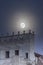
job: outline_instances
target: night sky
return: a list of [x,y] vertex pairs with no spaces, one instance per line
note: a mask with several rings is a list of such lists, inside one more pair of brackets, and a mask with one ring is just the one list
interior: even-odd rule
[[27,27],[25,29],[26,31],[30,29],[34,31],[35,31],[35,52],[42,54],[43,54],[43,0],[0,0],[0,34],[6,34],[8,31],[10,33],[14,31],[15,34],[17,31],[22,31],[22,29],[20,29],[19,25],[20,23],[19,18],[21,21],[23,17],[23,19],[27,19],[29,20],[25,22],[25,23]]

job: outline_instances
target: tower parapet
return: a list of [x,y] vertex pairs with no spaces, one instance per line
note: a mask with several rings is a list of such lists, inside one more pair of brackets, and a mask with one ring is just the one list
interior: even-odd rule
[[34,36],[34,31],[33,33],[30,29],[28,33],[25,32],[25,29],[21,35],[19,30],[18,33],[19,34],[14,35],[14,32],[12,32],[12,36],[11,34],[10,36],[8,32],[6,36],[2,35],[0,35],[0,39],[1,43],[3,39],[4,43],[6,39],[6,41],[9,40],[14,40],[12,41],[18,40],[19,37],[19,41],[20,40],[24,39],[23,40],[29,39],[28,40],[33,38]]

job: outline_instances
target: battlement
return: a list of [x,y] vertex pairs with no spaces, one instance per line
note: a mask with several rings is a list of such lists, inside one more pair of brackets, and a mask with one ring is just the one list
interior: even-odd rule
[[20,31],[19,30],[17,34],[13,34],[15,33],[13,31],[11,35],[8,34],[10,33],[8,33],[5,35],[0,35],[0,42],[5,41],[3,42],[9,41],[10,42],[20,40],[22,41],[27,39],[28,40],[34,38],[34,32],[30,30],[29,31],[27,34],[25,31],[25,29],[21,35]]

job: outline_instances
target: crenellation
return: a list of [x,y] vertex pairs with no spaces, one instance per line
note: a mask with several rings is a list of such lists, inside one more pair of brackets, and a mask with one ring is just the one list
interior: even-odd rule
[[20,31],[18,31],[18,37],[20,35]]
[[12,32],[12,36],[14,36],[14,32]]
[[0,37],[0,43],[3,39],[4,41],[5,42],[9,41],[9,42],[17,40],[27,40],[25,39],[29,40],[30,39],[31,40],[34,36],[34,31],[33,33],[30,29],[29,32],[30,33],[25,33],[25,29],[21,35],[19,30],[18,33],[19,34],[14,35],[14,32],[12,32],[12,36],[11,34],[10,36],[8,32],[6,36],[2,35]]
[[25,30],[24,29],[23,34],[25,34]]
[[33,31],[29,30],[29,34],[33,33],[31,32]]

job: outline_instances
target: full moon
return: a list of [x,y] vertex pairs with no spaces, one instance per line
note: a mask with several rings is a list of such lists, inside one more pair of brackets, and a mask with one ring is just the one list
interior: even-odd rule
[[25,28],[25,23],[21,23],[20,26],[21,28]]

